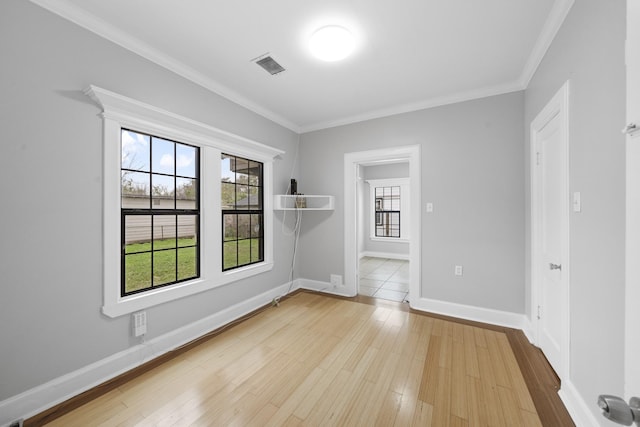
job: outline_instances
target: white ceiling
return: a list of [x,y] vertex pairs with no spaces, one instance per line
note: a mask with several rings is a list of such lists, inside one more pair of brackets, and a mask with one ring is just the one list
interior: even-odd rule
[[[297,132],[304,132],[372,118],[470,99],[524,89],[571,6],[574,0],[254,0],[229,1],[195,0],[31,0],[36,3],[137,53],[188,78],[201,85]],[[305,43],[314,30],[329,23],[347,26],[358,38],[355,54],[340,62],[326,63],[312,58]],[[267,52],[287,70],[273,77],[250,60]]]

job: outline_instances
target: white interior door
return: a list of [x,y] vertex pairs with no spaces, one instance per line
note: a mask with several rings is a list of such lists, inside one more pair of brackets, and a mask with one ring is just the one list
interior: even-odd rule
[[561,133],[558,114],[539,133],[539,164],[541,179],[541,253],[540,323],[540,346],[553,367],[560,367],[562,332],[560,328],[562,324],[562,295],[563,291],[562,270],[563,261],[562,252],[562,223],[564,198],[562,182],[564,172]]
[[562,380],[568,366],[568,309],[569,263],[568,248],[568,217],[569,199],[568,195],[567,126],[568,85],[566,84],[531,124],[532,157],[532,182],[533,186],[532,215],[533,246],[532,255],[532,301],[535,305],[532,310],[537,322],[537,343]]
[[[625,393],[628,400],[633,396],[640,397],[640,330],[640,179],[640,131],[627,133],[627,169],[626,256],[626,294],[625,373]],[[627,123],[633,123],[640,128],[640,0],[627,0],[627,7],[627,119]]]

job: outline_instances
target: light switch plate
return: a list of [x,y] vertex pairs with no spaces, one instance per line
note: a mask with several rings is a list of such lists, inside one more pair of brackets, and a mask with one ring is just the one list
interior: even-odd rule
[[579,192],[574,192],[573,195],[572,205],[574,213],[575,212],[581,212],[581,193]]

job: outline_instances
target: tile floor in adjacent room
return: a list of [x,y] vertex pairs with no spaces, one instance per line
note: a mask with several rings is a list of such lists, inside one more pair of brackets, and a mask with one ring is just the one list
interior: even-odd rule
[[384,299],[400,302],[404,302],[407,297],[409,289],[409,261],[393,259],[369,257],[364,257],[360,259],[359,274],[359,294]]

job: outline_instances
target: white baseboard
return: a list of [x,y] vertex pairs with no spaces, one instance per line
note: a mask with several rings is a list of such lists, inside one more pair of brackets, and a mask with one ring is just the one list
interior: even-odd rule
[[533,325],[530,318],[526,317],[526,314],[525,316],[524,323],[522,329],[523,332],[531,344],[536,345],[535,333]]
[[[200,337],[253,311],[288,292],[290,283],[282,285],[200,320],[138,345],[125,350],[12,397],[0,402],[0,426],[8,426],[10,422],[22,418],[26,419],[40,413],[81,393],[94,387]],[[296,282],[290,288],[295,289]]]
[[454,303],[431,299],[423,298],[415,300],[411,297],[410,304],[411,308],[422,311],[434,313],[458,318],[485,323],[524,330],[527,320],[525,315],[516,313],[484,308]]
[[307,279],[295,279],[295,289],[299,288],[304,289],[331,294],[347,297],[354,297],[355,295],[351,294],[346,290],[344,286],[339,286],[335,287],[331,283],[327,282],[313,280]]
[[410,259],[409,254],[400,254],[396,253],[382,252],[364,251],[359,254],[359,258],[366,257],[384,258],[391,259],[408,260]]
[[[605,417],[602,417],[600,422],[591,410],[597,406],[595,400],[592,405],[588,405],[579,393],[571,381],[563,380],[558,394],[574,422],[576,426],[585,427],[590,426],[597,427],[604,424]],[[610,425],[608,421],[606,425]]]

